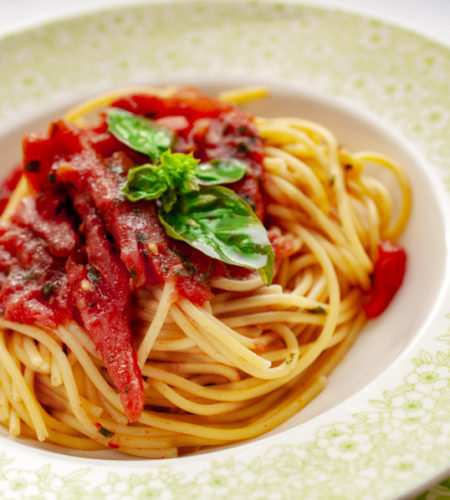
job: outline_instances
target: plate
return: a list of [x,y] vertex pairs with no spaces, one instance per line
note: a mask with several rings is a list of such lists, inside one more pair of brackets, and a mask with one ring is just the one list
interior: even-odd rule
[[413,187],[414,209],[403,242],[410,252],[408,277],[394,304],[382,318],[367,325],[351,352],[330,378],[328,387],[309,407],[269,435],[229,448],[167,461],[124,460],[114,454],[105,459],[65,455],[50,447],[37,447],[3,436],[0,440],[0,490],[10,497],[42,498],[51,494],[68,498],[394,498],[417,493],[450,475],[450,333],[449,229],[450,105],[450,50],[409,31],[358,15],[283,1],[160,1],[139,5],[129,5],[50,23],[0,39],[0,74],[7,75],[0,88],[0,135],[3,166],[11,166],[20,156],[20,135],[26,130],[39,127],[73,102],[105,90],[139,84],[195,83],[208,91],[238,85],[262,83],[271,89],[273,98],[250,104],[252,111],[263,114],[300,114],[327,124],[344,144],[358,148],[373,147],[392,155],[407,167]]

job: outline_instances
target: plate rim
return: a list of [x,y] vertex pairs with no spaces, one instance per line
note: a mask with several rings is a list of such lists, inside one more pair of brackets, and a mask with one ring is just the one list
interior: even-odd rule
[[[104,7],[97,9],[89,10],[89,12],[78,12],[45,21],[44,23],[39,22],[35,25],[25,26],[17,31],[9,33],[0,33],[0,45],[8,38],[20,35],[24,36],[37,29],[48,29],[49,26],[56,25],[62,22],[79,20],[83,18],[92,18],[107,12],[109,13],[113,12],[122,11],[125,7],[133,9],[165,4],[164,0],[154,0],[150,2],[146,1],[135,1],[132,3],[115,4],[110,7]],[[284,0],[280,2],[276,2],[273,0],[259,0],[251,3],[271,5],[275,3],[282,3],[315,10],[322,10],[328,12],[343,13],[346,15],[351,15],[366,19],[375,19],[393,29],[399,29],[405,31],[422,39],[427,40],[442,47],[446,50],[450,50],[450,45],[443,44],[442,40],[435,40],[427,34],[420,33],[417,29],[413,29],[400,23],[396,23],[391,19],[383,19],[382,17],[364,12],[360,12],[352,8],[330,7],[321,3],[299,2],[292,0]],[[204,3],[200,0],[174,0],[166,3],[171,5],[179,3],[188,4],[193,3]],[[239,0],[220,0],[218,3],[240,4]],[[411,489],[408,494],[412,494],[417,490],[421,490],[422,486]],[[402,351],[402,356],[406,356],[406,353],[411,351],[411,345],[406,350]],[[450,472],[450,463],[446,469],[445,475]],[[399,360],[397,359],[385,370],[387,370]],[[443,476],[445,472],[440,472],[439,477]],[[353,395],[347,399],[353,398]],[[429,479],[428,482],[434,481]]]

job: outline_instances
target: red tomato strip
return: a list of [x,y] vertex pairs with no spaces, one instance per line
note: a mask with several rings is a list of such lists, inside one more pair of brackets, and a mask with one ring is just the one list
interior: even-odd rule
[[[127,172],[133,165],[148,162],[148,158],[126,146],[109,133],[105,120],[94,128],[82,129],[62,119],[51,124],[47,133],[30,133],[23,140],[23,170],[37,194],[23,199],[11,222],[0,225],[0,308],[6,318],[31,324],[39,323],[52,329],[73,318],[84,324],[92,338],[120,395],[125,412],[130,422],[138,421],[144,406],[144,388],[132,343],[131,322],[131,293],[134,288],[173,280],[178,294],[200,305],[211,298],[211,277],[233,272],[233,267],[213,260],[187,245],[169,238],[159,223],[155,203],[150,201],[130,202],[121,194],[120,187],[126,180]],[[175,151],[193,153],[198,160],[237,158],[248,162],[249,167],[246,177],[230,186],[254,207],[255,213],[263,220],[264,207],[260,190],[263,152],[263,145],[250,116],[231,105],[202,94],[194,88],[183,88],[170,97],[162,98],[146,95],[132,95],[117,100],[113,105],[157,120],[177,133]],[[20,177],[17,173],[4,184],[9,193]]]
[[71,317],[71,309],[69,297],[67,291],[67,276],[64,269],[64,261],[55,257],[50,254],[48,245],[42,238],[38,237],[28,229],[2,222],[0,226],[0,304],[3,316],[12,321],[18,321],[30,324],[39,323],[50,328],[54,328]]
[[378,257],[373,270],[372,285],[367,301],[363,306],[367,318],[372,319],[382,314],[391,302],[401,285],[403,281],[406,269],[407,256],[405,250],[400,246],[387,241],[379,243],[378,250]]
[[88,265],[79,264],[70,257],[66,266],[75,305],[102,358],[115,386],[119,391],[123,407],[130,423],[138,420],[143,410],[145,398],[141,374],[132,342],[132,334],[129,326],[131,319],[131,294],[129,284],[129,276],[123,264],[108,240],[102,219],[97,213],[94,205],[84,193],[74,198],[74,206],[83,221],[85,243]]
[[125,109],[136,114],[143,115],[157,120],[162,124],[167,123],[170,128],[177,131],[178,135],[176,150],[184,153],[193,152],[194,156],[203,162],[213,159],[238,158],[249,162],[250,170],[242,180],[229,186],[245,199],[252,207],[259,218],[263,221],[264,213],[264,207],[260,187],[260,183],[262,171],[263,145],[259,134],[249,115],[229,104],[202,94],[196,89],[188,87],[181,89],[171,97],[162,98],[144,94],[137,94],[118,99],[110,105]]
[[67,206],[68,202],[65,195],[59,195],[50,191],[46,191],[37,196],[28,196],[22,199],[18,209],[13,215],[11,220],[19,226],[29,228],[35,234],[43,238],[49,246],[49,250],[52,255],[59,257],[67,257],[72,254],[79,243],[79,238],[68,216]]

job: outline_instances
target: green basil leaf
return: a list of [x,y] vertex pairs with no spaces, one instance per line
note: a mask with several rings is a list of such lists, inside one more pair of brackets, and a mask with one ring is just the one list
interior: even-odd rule
[[274,259],[273,250],[266,230],[249,205],[238,195],[233,191],[224,187],[208,187],[195,192],[179,195],[177,201],[172,210],[168,213],[161,209],[159,211],[159,218],[169,237],[184,241],[205,254],[226,263],[257,270],[267,286],[272,282]]
[[195,170],[195,175],[199,184],[206,186],[231,183],[241,180],[246,174],[248,167],[248,163],[234,158],[227,159],[214,159],[204,163],[200,163]]
[[158,171],[167,183],[169,188],[178,190],[183,193],[200,189],[195,178],[195,172],[198,162],[198,160],[193,157],[192,153],[187,154],[179,153],[172,153],[169,150],[161,155]]
[[126,185],[122,189],[122,191],[130,201],[138,201],[142,199],[152,200],[153,199],[157,199],[162,196],[164,192],[168,189],[168,185],[165,179],[158,174],[157,169],[154,165],[147,164],[130,169]]
[[136,151],[144,154],[150,157],[153,161],[157,161],[162,153],[167,150],[173,145],[174,137],[174,133],[168,129],[157,124],[151,120],[141,116],[135,115],[129,112],[119,108],[110,108],[107,112],[107,117],[108,131],[112,133],[119,141]]
[[191,154],[187,155],[180,153],[173,153],[167,151],[161,154],[159,165],[147,164],[130,169],[126,185],[122,189],[122,191],[130,201],[137,201],[143,199],[151,200],[161,198],[165,211],[169,211],[176,200],[176,193],[180,192],[183,193],[199,189],[194,173],[198,162]]
[[162,207],[165,212],[170,212],[174,204],[176,203],[177,199],[177,195],[175,191],[169,189],[161,196]]

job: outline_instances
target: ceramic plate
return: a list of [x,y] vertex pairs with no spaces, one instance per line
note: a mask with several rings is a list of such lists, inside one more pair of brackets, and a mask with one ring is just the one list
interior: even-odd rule
[[303,411],[269,435],[233,447],[182,458],[163,461],[129,460],[115,454],[96,456],[69,455],[51,447],[35,446],[8,437],[5,431],[0,438],[0,490],[5,498],[124,499],[128,498],[339,499],[381,499],[417,494],[450,475],[450,297],[448,243],[449,234],[450,100],[450,50],[407,30],[354,14],[281,1],[158,1],[92,13],[40,26],[0,39],[0,145],[3,175],[20,157],[20,135],[40,126],[73,103],[98,92],[139,84],[193,83],[210,92],[239,85],[267,85],[272,97],[248,104],[251,111],[266,115],[296,115],[315,119],[332,129],[342,144],[354,149],[379,149],[403,164],[413,184],[414,209],[402,241],[409,254],[406,282],[388,311],[379,319],[368,324],[351,351],[331,377],[326,390]]

